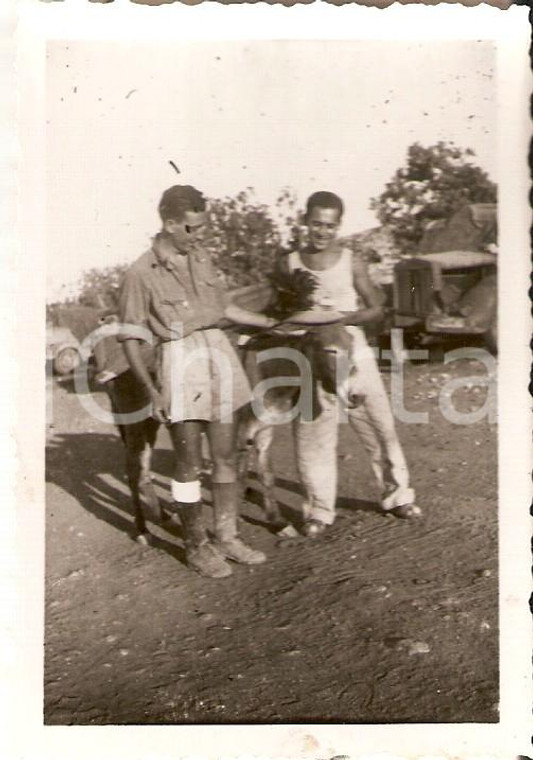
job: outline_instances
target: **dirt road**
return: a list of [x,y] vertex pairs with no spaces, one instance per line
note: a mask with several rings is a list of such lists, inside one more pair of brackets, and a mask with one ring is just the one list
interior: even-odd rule
[[[338,520],[320,539],[278,539],[264,523],[259,492],[253,488],[243,508],[242,533],[245,539],[268,554],[268,564],[254,567],[235,566],[232,578],[219,581],[202,579],[185,568],[179,524],[166,529],[153,525],[154,547],[145,549],[131,540],[132,521],[123,471],[122,445],[113,427],[91,418],[70,388],[49,379],[53,411],[48,430],[47,473],[45,720],[48,724],[163,723],[304,723],[487,722],[498,721],[497,520],[496,426],[485,419],[470,425],[451,424],[438,411],[438,394],[449,378],[485,373],[481,365],[467,360],[448,365],[408,366],[405,379],[406,408],[429,412],[430,424],[397,424],[425,518],[410,523],[379,513],[371,473],[360,445],[349,428],[341,430]],[[274,452],[280,499],[290,511],[298,508],[299,498],[289,429],[277,429]],[[155,460],[155,477],[160,495],[166,500],[171,462],[169,443],[163,430]],[[453,394],[456,407],[470,411],[482,405],[486,391],[474,385]],[[99,393],[98,402],[105,407],[105,394]]]

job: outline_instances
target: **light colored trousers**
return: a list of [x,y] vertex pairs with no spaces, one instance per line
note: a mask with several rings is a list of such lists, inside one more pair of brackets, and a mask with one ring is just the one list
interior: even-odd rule
[[[380,502],[382,509],[387,510],[406,504],[414,503],[415,493],[409,485],[409,474],[402,448],[397,435],[388,396],[381,377],[374,354],[368,346],[363,332],[360,328],[348,327],[354,339],[354,349],[351,359],[357,370],[365,400],[358,408],[344,411],[350,425],[357,434],[369,457],[380,493]],[[328,525],[334,523],[337,492],[337,453],[339,412],[337,398],[321,393],[322,411],[317,420],[305,422],[298,418],[293,425],[298,473],[305,492],[303,508],[305,517],[319,520]]]

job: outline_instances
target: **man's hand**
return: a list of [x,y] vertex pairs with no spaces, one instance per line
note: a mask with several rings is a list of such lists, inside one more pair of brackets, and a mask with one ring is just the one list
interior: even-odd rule
[[254,312],[231,303],[226,307],[225,314],[225,318],[236,324],[246,327],[255,327],[268,330],[277,325],[277,320],[267,316],[260,312]]
[[159,391],[154,388],[149,390],[150,399],[152,404],[152,416],[159,424],[168,424],[170,421],[168,408],[165,404],[162,396]]

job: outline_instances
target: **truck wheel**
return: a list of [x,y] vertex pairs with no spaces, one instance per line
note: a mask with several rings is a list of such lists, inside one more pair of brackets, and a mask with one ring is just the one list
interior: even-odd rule
[[70,347],[66,347],[58,352],[54,360],[54,370],[58,375],[65,376],[74,371],[80,363],[81,358],[79,353],[76,348]]
[[488,349],[493,355],[497,355],[498,351],[498,345],[497,322],[496,318],[492,323],[488,331],[484,334],[484,338],[485,344]]

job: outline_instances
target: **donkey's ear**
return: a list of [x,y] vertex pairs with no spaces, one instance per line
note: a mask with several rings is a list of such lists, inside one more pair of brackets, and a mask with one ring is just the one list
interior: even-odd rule
[[302,349],[311,366],[312,374],[311,400],[312,404],[312,419],[315,420],[322,413],[322,405],[319,396],[319,382],[317,376],[317,368],[316,363],[317,349],[314,337],[316,333],[311,328],[307,334],[305,340],[305,345]]
[[313,372],[312,389],[312,421],[316,420],[320,415],[322,411],[322,405],[320,401],[318,389],[318,383],[316,379],[315,374]]

